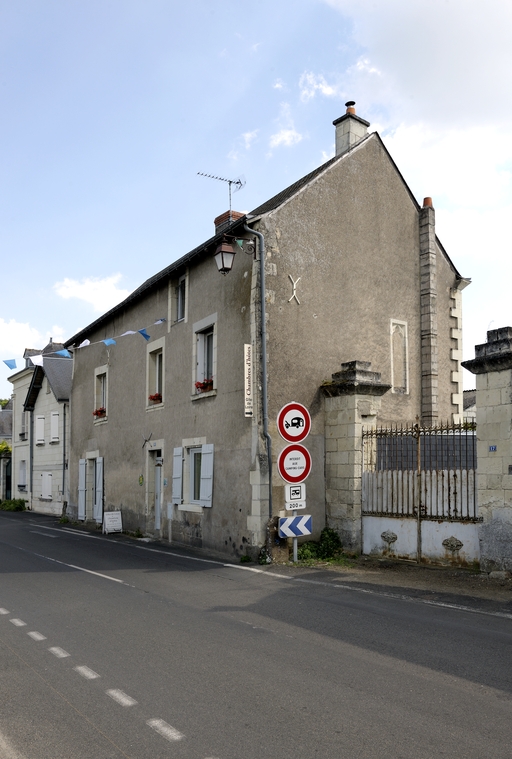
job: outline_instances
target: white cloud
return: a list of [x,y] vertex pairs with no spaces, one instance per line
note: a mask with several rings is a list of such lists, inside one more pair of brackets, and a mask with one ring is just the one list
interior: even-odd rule
[[277,79],[273,85],[273,88],[276,89],[283,89],[285,85],[284,86],[284,82],[280,79]]
[[302,101],[307,102],[315,96],[317,92],[326,97],[332,97],[340,94],[337,85],[330,84],[326,81],[324,76],[315,74],[312,72],[304,72],[301,76],[299,81],[300,95]]
[[290,147],[298,143],[303,139],[303,135],[298,132],[295,128],[291,113],[289,104],[283,103],[281,106],[281,110],[278,122],[279,128],[281,129],[270,137],[270,147],[273,148],[283,146]]
[[54,288],[55,292],[61,297],[67,299],[76,298],[84,301],[92,305],[95,311],[102,313],[108,310],[118,304],[128,296],[130,291],[118,288],[117,284],[123,276],[119,273],[102,279],[98,278],[86,278],[80,281],[67,278],[60,282],[55,283]]
[[242,137],[244,141],[245,149],[248,150],[250,149],[253,142],[256,138],[258,133],[257,129],[250,132],[242,133]]

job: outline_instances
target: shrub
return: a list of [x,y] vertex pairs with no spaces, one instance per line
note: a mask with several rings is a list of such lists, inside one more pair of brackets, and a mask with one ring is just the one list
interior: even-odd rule
[[310,541],[303,544],[298,547],[298,557],[299,561],[308,561],[332,559],[341,553],[342,547],[340,538],[337,532],[330,528],[324,528],[321,533],[320,542]]
[[25,508],[26,501],[23,499],[12,499],[8,500],[0,501],[0,510],[9,511],[24,511],[26,507]]

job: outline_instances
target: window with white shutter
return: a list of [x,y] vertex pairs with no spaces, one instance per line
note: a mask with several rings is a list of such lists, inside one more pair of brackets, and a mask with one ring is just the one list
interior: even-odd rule
[[27,464],[26,460],[20,460],[19,464],[19,468],[18,487],[25,489],[27,485]]
[[51,421],[50,438],[52,443],[59,442],[59,412],[51,412]]
[[45,419],[44,415],[37,415],[35,422],[35,431],[36,445],[44,445],[45,441]]
[[178,447],[173,449],[173,464],[172,487],[172,504],[182,504],[183,499],[182,495],[183,465],[183,447]]
[[41,472],[41,498],[47,500],[52,500],[52,472]]

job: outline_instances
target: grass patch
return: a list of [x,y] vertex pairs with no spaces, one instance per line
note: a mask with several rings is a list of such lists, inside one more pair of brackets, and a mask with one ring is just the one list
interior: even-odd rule
[[22,511],[26,510],[26,501],[23,499],[12,499],[0,501],[0,510],[7,511]]
[[353,560],[349,557],[343,554],[341,541],[337,532],[330,528],[323,528],[319,541],[309,541],[303,544],[298,547],[298,562],[305,566],[315,566],[319,564],[329,564],[349,567],[354,566]]

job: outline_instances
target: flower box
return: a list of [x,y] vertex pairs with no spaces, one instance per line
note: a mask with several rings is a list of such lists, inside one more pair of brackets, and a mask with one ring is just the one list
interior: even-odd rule
[[195,385],[197,393],[203,393],[208,392],[213,390],[213,379],[209,379],[202,381],[196,381]]
[[162,395],[159,393],[154,393],[156,394],[149,395],[149,401],[153,403],[153,404],[157,404],[162,402]]
[[102,407],[98,408],[93,411],[93,415],[97,418],[102,418],[106,416],[106,408]]

